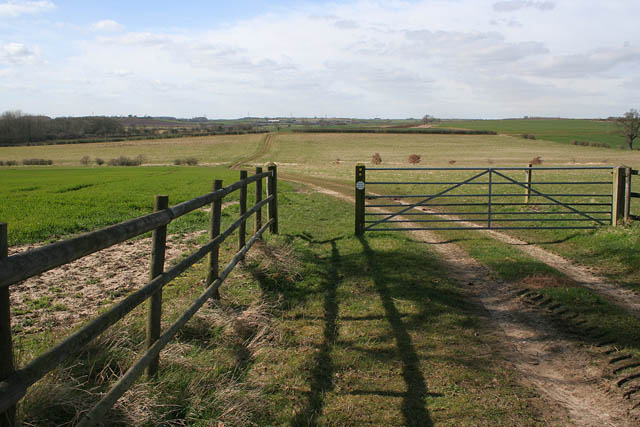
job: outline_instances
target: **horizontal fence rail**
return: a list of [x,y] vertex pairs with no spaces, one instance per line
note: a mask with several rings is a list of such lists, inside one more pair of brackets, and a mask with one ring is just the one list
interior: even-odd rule
[[[234,268],[267,229],[277,234],[277,168],[273,165],[265,172],[256,167],[256,174],[248,178],[246,171],[241,171],[241,180],[223,188],[222,181],[216,180],[212,192],[168,208],[168,197],[157,195],[154,213],[73,238],[7,257],[7,224],[0,225],[0,425],[15,425],[15,405],[26,393],[28,388],[148,299],[151,301],[148,314],[146,351],[89,413],[81,420],[80,425],[93,425],[100,423],[108,410],[146,369],[149,377],[157,375],[159,354],[181,328],[203,305],[209,298],[219,298],[218,289]],[[9,291],[11,286],[20,286],[20,281],[140,235],[153,230],[150,275],[150,281],[53,347],[17,371],[13,365],[13,356],[10,321]],[[164,255],[166,244],[166,226],[175,219],[208,204],[212,205],[211,214],[210,241],[168,270],[164,271]],[[181,317],[162,334],[161,325],[162,288],[208,254],[209,260],[206,289]],[[222,232],[220,228],[222,199],[228,195],[240,190],[240,216]],[[222,272],[218,272],[219,246],[238,229],[239,250]],[[255,205],[247,209],[247,185],[256,183]],[[256,215],[254,233],[246,242],[246,222],[252,215]],[[262,224],[262,209],[268,205],[268,220]],[[262,181],[267,178],[267,196],[263,197]]]
[[[490,229],[508,230],[545,229],[592,229],[600,226],[620,223],[635,217],[630,212],[630,199],[637,196],[631,189],[631,176],[638,172],[626,167],[538,167],[531,164],[527,167],[483,168],[464,167],[450,168],[367,168],[363,165],[356,166],[356,234],[360,235],[367,231],[422,230],[467,230]],[[368,173],[387,175],[381,179],[366,180]],[[412,229],[396,225],[414,223]],[[404,215],[411,219],[401,219]]]

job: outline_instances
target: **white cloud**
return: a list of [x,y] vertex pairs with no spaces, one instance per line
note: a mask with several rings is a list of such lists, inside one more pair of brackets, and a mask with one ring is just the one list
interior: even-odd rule
[[549,57],[544,60],[536,69],[536,73],[547,76],[566,78],[571,78],[583,76],[591,76],[610,71],[621,65],[627,66],[632,65],[640,66],[640,49],[627,46],[626,47],[614,49],[599,49],[579,54]]
[[551,1],[538,1],[516,0],[511,0],[507,1],[500,1],[493,4],[493,9],[498,12],[510,12],[522,9],[528,8],[532,8],[540,10],[551,10],[555,8],[555,2]]
[[42,13],[53,9],[56,7],[54,3],[50,1],[17,1],[11,0],[0,4],[0,17],[17,17],[21,15]]
[[36,51],[30,49],[22,43],[18,43],[12,42],[13,43],[0,44],[0,64],[13,65],[28,64],[36,62],[38,55]]
[[120,31],[125,28],[120,24],[114,20],[106,19],[107,20],[102,20],[92,24],[92,29],[96,31]]
[[[3,45],[0,32],[0,62],[16,71],[10,78],[17,84],[3,95],[5,107],[50,114],[83,114],[89,111],[104,114],[206,115],[210,117],[234,117],[247,115],[336,115],[366,117],[419,117],[426,111],[440,117],[495,117],[531,115],[610,115],[606,109],[624,110],[633,98],[627,88],[636,83],[631,76],[640,74],[640,38],[634,30],[640,7],[630,1],[627,7],[600,9],[601,25],[594,26],[589,10],[595,10],[595,0],[557,2],[553,12],[539,20],[539,10],[548,10],[556,3],[540,1],[444,0],[410,1],[359,0],[332,4],[291,6],[289,11],[262,15],[212,28],[189,28],[173,22],[152,31],[139,28],[125,28],[110,19],[93,24],[95,30],[113,29],[119,32],[90,34],[87,39],[87,27],[65,30],[77,35],[67,43],[32,42],[28,35],[18,38],[30,47],[17,43]],[[39,50],[31,47],[38,44],[49,55],[41,68],[16,66],[39,60]],[[20,97],[19,83],[40,90],[39,97]],[[518,11],[517,15],[495,13],[496,9]],[[22,104],[24,99],[39,103],[39,108]],[[64,45],[65,53],[54,52]]]

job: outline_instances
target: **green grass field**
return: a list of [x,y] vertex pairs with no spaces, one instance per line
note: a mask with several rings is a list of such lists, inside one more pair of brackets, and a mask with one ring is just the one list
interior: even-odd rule
[[[211,191],[213,179],[222,179],[228,184],[239,180],[239,173],[222,168],[204,167],[105,167],[101,168],[20,168],[0,170],[0,178],[3,184],[0,188],[0,220],[9,224],[9,244],[13,245],[55,239],[72,234],[89,231],[152,212],[155,193],[169,195],[169,202],[173,205]],[[203,227],[209,217],[203,212],[198,212],[194,215],[188,216],[171,226],[176,230]],[[238,198],[236,193],[228,199]]]
[[437,127],[452,127],[477,130],[488,130],[495,131],[500,134],[515,135],[530,134],[539,139],[570,144],[575,140],[579,141],[605,143],[614,148],[627,148],[626,140],[617,133],[617,127],[615,122],[595,120],[567,119],[508,119],[506,120],[461,120],[447,121],[440,123]]

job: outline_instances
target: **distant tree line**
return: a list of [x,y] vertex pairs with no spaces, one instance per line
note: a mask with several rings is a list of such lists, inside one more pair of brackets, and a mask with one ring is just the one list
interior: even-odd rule
[[116,119],[107,117],[63,117],[54,119],[44,116],[25,115],[18,111],[9,111],[0,115],[0,146],[13,145],[26,145],[45,141],[116,135],[124,134],[124,128]]
[[0,115],[0,146],[17,145],[35,145],[51,143],[69,143],[130,140],[154,138],[178,138],[184,136],[197,136],[227,134],[263,133],[269,131],[265,129],[257,129],[248,123],[233,124],[202,123],[200,117],[189,120],[182,120],[185,125],[189,123],[198,123],[187,126],[164,126],[160,122],[157,126],[148,121],[143,124],[125,124],[122,120],[132,120],[101,116],[79,117],[62,117],[53,119],[49,117],[23,114],[19,111],[9,111]]

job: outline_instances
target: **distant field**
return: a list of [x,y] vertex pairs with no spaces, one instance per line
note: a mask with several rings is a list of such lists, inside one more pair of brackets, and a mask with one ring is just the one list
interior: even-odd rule
[[251,135],[232,135],[193,137],[170,139],[158,139],[135,141],[38,146],[0,147],[0,161],[14,160],[20,162],[24,159],[35,158],[53,159],[55,165],[71,166],[80,164],[80,159],[84,156],[89,156],[92,162],[97,158],[101,158],[107,161],[112,158],[116,158],[122,155],[132,157],[143,155],[150,164],[172,164],[175,159],[189,156],[196,157],[200,163],[217,165],[228,164],[253,151],[266,136],[253,134]]
[[419,166],[462,167],[525,166],[535,157],[541,157],[543,166],[558,165],[570,166],[577,165],[627,165],[640,168],[640,152],[631,152],[615,149],[573,146],[541,140],[528,140],[506,136],[423,135],[343,134],[285,134],[277,135],[270,152],[255,161],[256,165],[269,160],[280,164],[282,173],[289,172],[338,179],[350,182],[353,178],[355,164],[364,163],[371,167],[371,156],[378,151],[382,159],[381,167],[409,167],[408,158],[412,153],[422,156]]
[[514,135],[531,134],[535,135],[537,139],[541,139],[569,144],[576,140],[581,141],[605,143],[615,148],[620,147],[626,147],[626,143],[623,137],[617,134],[616,124],[608,121],[568,119],[509,119],[507,120],[475,120],[447,121],[440,123],[436,127],[452,127],[477,130],[492,130],[502,134]]

